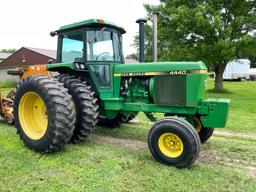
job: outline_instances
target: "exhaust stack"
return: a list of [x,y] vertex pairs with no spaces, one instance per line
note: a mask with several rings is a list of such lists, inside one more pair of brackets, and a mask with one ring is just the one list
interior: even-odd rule
[[157,62],[157,20],[159,13],[160,12],[155,12],[153,15],[153,62]]
[[148,21],[145,19],[137,19],[139,20],[135,20],[137,21],[135,22],[139,24],[139,60],[141,63],[144,62],[144,54],[145,50],[144,45],[144,24]]

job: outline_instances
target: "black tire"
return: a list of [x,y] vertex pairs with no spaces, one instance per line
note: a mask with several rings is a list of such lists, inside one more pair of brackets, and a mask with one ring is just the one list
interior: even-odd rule
[[214,128],[209,128],[203,127],[199,133],[198,133],[202,144],[203,144],[208,140],[210,139],[213,134],[214,130]]
[[108,128],[112,129],[120,127],[120,125],[124,122],[122,121],[126,121],[127,117],[124,115],[120,113],[116,115],[116,117],[112,119],[104,118],[99,118],[98,125]]
[[91,133],[95,127],[98,121],[99,112],[98,111],[99,107],[97,104],[97,98],[94,97],[94,93],[90,88],[85,81],[82,81],[74,76],[73,76],[66,74],[62,74],[64,75],[59,75],[58,78],[59,82],[63,83],[64,87],[68,89],[68,93],[71,95],[73,100],[75,104],[76,114],[76,118],[75,129],[71,138],[71,142],[76,143],[86,140]]
[[135,114],[125,115],[124,114],[124,118],[120,119],[122,120],[122,123],[128,123],[134,119],[138,114],[139,113],[133,113]]
[[[213,135],[214,129],[215,128],[208,128],[203,126],[201,122],[199,117],[194,117],[193,120],[192,124],[194,125],[195,129],[196,129],[199,136],[202,144],[203,144],[208,140],[209,140],[212,135]],[[199,126],[199,130],[198,128]]]
[[[150,130],[148,137],[148,145],[151,152],[155,159],[165,164],[179,168],[185,168],[191,166],[195,161],[198,158],[201,146],[200,139],[193,126],[188,122],[180,118],[169,117],[158,121],[154,124]],[[160,148],[159,141],[164,134],[174,134],[179,138],[182,143],[183,147],[177,157],[168,157]],[[177,141],[170,141],[175,143]]]
[[[37,152],[43,152],[47,153],[61,150],[69,140],[70,136],[71,136],[75,126],[75,111],[73,110],[74,106],[70,96],[65,88],[55,79],[50,77],[44,76],[33,76],[24,79],[17,84],[17,89],[14,100],[14,119],[16,128],[21,140],[22,140],[27,147]],[[22,104],[21,99],[30,93],[35,94],[43,101],[46,108],[47,120],[47,127],[45,132],[41,138],[35,139],[29,136],[22,125],[19,115],[20,112],[19,109]],[[27,127],[31,127],[31,120],[27,126]],[[31,106],[34,107],[34,105],[31,100]],[[37,108],[36,104],[34,108]],[[29,108],[26,109],[29,111]]]
[[98,124],[101,126],[103,126],[107,128],[116,128],[121,127],[119,126],[123,123],[128,123],[136,117],[138,113],[129,115],[126,115],[122,113],[118,113],[116,117],[112,119],[102,118],[100,118]]

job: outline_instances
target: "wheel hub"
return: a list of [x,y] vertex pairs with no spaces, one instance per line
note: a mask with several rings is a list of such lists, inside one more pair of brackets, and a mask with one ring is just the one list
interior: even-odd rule
[[20,101],[19,106],[19,120],[22,128],[26,135],[32,139],[35,140],[41,139],[45,134],[48,126],[48,122],[47,109],[43,100],[37,93],[33,92],[28,92],[24,95],[23,95]]
[[183,143],[179,136],[173,133],[164,133],[159,137],[158,144],[160,151],[165,155],[169,157],[174,158],[178,157],[182,154],[183,150]]

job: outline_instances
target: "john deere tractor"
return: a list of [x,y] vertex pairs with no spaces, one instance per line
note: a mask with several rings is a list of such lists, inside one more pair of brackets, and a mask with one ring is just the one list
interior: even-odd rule
[[[57,64],[47,64],[46,67],[49,72],[58,72],[59,76],[53,77],[43,75],[27,77],[18,83],[14,103],[14,116],[16,128],[21,139],[29,149],[39,152],[53,152],[61,150],[68,142],[80,142],[88,138],[98,123],[104,126],[114,127],[135,117],[138,112],[144,112],[149,119],[155,122],[149,131],[148,140],[148,146],[155,159],[165,164],[181,168],[190,166],[198,157],[201,144],[210,138],[214,129],[224,127],[227,122],[229,99],[204,99],[205,86],[207,75],[207,68],[203,62],[160,62],[129,64],[124,64],[124,60],[122,48],[122,35],[126,33],[124,29],[112,23],[99,19],[88,20],[64,26],[50,34],[53,36],[58,35]],[[158,121],[153,113],[163,113],[166,117]]]

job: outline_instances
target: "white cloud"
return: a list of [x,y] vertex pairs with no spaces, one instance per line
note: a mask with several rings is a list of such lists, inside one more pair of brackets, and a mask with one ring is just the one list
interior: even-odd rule
[[130,46],[133,42],[133,38],[138,30],[138,24],[135,23],[136,19],[147,16],[144,9],[143,4],[147,3],[152,4],[158,4],[160,0],[131,0],[127,1],[123,0],[109,0],[105,1],[101,0],[72,0],[74,1],[66,0],[21,0],[9,0],[0,2],[1,7],[0,16],[1,19],[0,24],[0,49],[7,48],[19,48],[23,46],[51,49],[56,49],[56,38],[50,37],[49,32],[58,29],[60,26],[92,18],[100,18],[112,22],[125,28],[127,32],[123,37],[125,55],[135,52],[134,48]]

